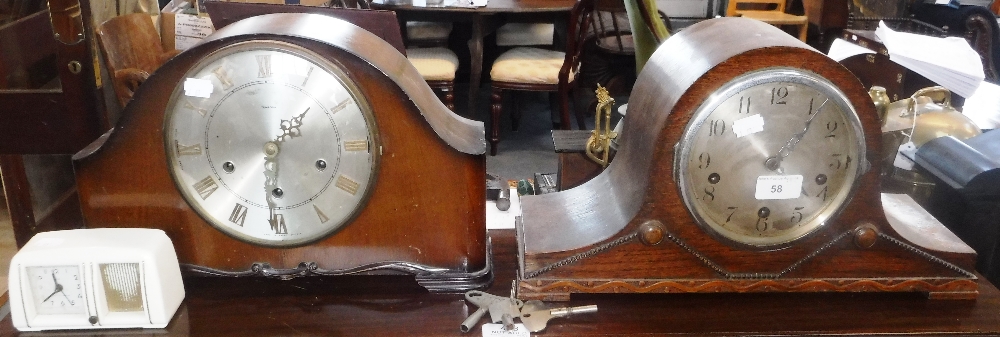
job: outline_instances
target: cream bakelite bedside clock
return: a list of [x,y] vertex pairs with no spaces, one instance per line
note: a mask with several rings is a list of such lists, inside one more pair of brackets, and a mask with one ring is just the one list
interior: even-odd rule
[[346,21],[317,14],[283,13],[258,16],[230,24],[162,66],[137,91],[116,128],[76,156],[77,179],[86,226],[161,228],[174,241],[183,270],[193,275],[291,277],[363,274],[409,274],[430,291],[458,291],[483,286],[492,280],[484,215],[485,138],[482,124],[456,115],[441,103],[405,57],[381,38]]
[[9,275],[9,292],[13,325],[20,331],[33,331],[57,329],[161,328],[167,325],[183,299],[185,294],[176,255],[170,240],[163,231],[152,229],[81,229],[38,233],[12,257]]
[[522,222],[516,227],[519,246],[519,297],[566,299],[573,293],[857,292],[923,292],[934,298],[974,298],[977,294],[975,252],[944,227],[890,220],[883,211],[878,170],[870,164],[879,162],[880,124],[870,97],[855,76],[834,61],[773,26],[748,18],[720,18],[697,23],[667,40],[646,64],[633,89],[616,158],[599,176],[581,186],[563,192],[524,198]]

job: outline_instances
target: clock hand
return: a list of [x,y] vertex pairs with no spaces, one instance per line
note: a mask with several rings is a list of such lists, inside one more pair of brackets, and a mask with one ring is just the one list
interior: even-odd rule
[[272,229],[277,231],[279,225],[275,216],[276,203],[275,198],[283,196],[283,191],[277,186],[278,176],[278,156],[280,152],[281,144],[288,139],[301,136],[301,129],[303,118],[310,109],[308,108],[300,114],[288,120],[282,120],[280,124],[282,134],[278,136],[272,141],[265,143],[264,147],[265,163],[264,167],[265,183],[265,196],[269,211],[269,223]]
[[767,169],[774,171],[780,170],[780,165],[783,159],[789,155],[797,144],[802,139],[809,129],[813,120],[823,111],[823,109],[830,99],[828,98],[818,107],[816,112],[806,120],[805,125],[802,131],[793,135],[777,152],[777,154],[766,159],[764,164]]
[[303,123],[303,119],[306,114],[311,108],[307,108],[305,111],[289,120],[281,120],[280,127],[282,131],[282,134],[276,137],[275,142],[284,142],[289,138],[293,138],[301,136],[301,132],[300,128]]
[[64,289],[59,289],[59,292],[64,295],[64,296],[67,300],[68,304],[69,302],[71,306],[72,305],[74,304],[73,302],[63,290]]
[[63,288],[58,282],[55,276],[54,272],[51,274],[55,285],[54,291],[41,302],[43,302],[47,301],[53,296],[57,293],[62,292]]

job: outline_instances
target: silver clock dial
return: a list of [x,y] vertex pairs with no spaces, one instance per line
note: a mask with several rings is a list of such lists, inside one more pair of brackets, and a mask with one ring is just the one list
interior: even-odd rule
[[847,201],[861,172],[865,156],[864,141],[860,122],[853,107],[843,93],[829,82],[813,74],[789,68],[771,68],[743,75],[726,84],[697,110],[683,137],[683,146],[677,160],[679,183],[685,203],[700,225],[713,233],[739,245],[760,248],[775,247],[801,238],[826,224]]
[[276,41],[239,43],[219,50],[197,64],[186,74],[184,86],[176,88],[167,110],[165,140],[172,176],[185,199],[213,226],[241,240],[269,246],[284,246],[302,244],[322,238],[349,222],[363,205],[372,184],[377,163],[375,128],[367,102],[340,67],[300,47]]
[[34,266],[25,268],[32,294],[31,298],[37,314],[76,314],[87,313],[87,307],[83,277],[79,266]]

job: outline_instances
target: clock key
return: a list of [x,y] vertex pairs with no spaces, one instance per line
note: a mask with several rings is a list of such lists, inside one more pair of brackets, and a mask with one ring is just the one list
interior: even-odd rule
[[515,294],[516,288],[516,280],[513,280],[509,297],[490,305],[489,309],[492,322],[497,323],[502,322],[504,330],[506,331],[514,329],[513,319],[521,316],[520,309],[524,303],[516,298]]
[[465,321],[461,324],[460,328],[462,332],[468,332],[483,317],[493,304],[500,302],[504,302],[509,301],[509,298],[493,295],[482,291],[474,290],[465,293],[465,299],[477,306],[478,310],[469,315]]
[[566,317],[574,314],[591,313],[595,313],[598,309],[596,305],[591,305],[572,307],[567,307],[548,309],[543,302],[535,300],[525,302],[521,312],[521,321],[530,332],[538,332],[545,329],[549,320],[553,318]]

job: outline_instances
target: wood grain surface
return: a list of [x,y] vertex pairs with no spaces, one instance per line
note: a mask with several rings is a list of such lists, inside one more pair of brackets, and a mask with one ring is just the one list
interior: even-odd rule
[[[976,281],[973,275],[976,254],[937,251],[905,240],[888,224],[881,205],[879,171],[874,168],[858,178],[856,191],[839,215],[807,236],[781,249],[765,251],[743,249],[723,243],[697,225],[681,200],[680,191],[674,179],[674,148],[697,108],[724,83],[751,70],[773,67],[790,67],[816,74],[831,81],[845,93],[857,110],[865,135],[868,163],[880,162],[880,124],[866,90],[848,70],[802,43],[769,26],[744,19],[719,19],[703,22],[671,38],[663,47],[684,47],[654,54],[639,78],[630,101],[628,117],[615,161],[595,181],[611,175],[611,180],[639,186],[617,188],[642,191],[639,209],[617,233],[576,249],[555,250],[546,248],[560,245],[568,231],[605,225],[584,217],[571,218],[565,214],[607,213],[624,212],[614,205],[627,202],[575,203],[544,207],[525,197],[523,224],[519,226],[523,252],[519,285],[524,298],[566,299],[572,293],[735,292],[814,292],[921,291],[942,298],[975,296]],[[611,193],[595,188],[591,181],[570,191],[570,195]],[[854,243],[868,235],[875,243],[869,247]],[[683,62],[690,54],[703,61],[690,66]],[[633,196],[616,193],[605,197],[635,200]],[[614,175],[643,178],[615,180]],[[872,226],[873,231],[861,233],[862,226]]]
[[342,64],[372,106],[382,152],[375,185],[367,204],[354,221],[325,239],[305,246],[281,249],[257,246],[233,239],[210,226],[182,199],[168,173],[163,135],[164,112],[170,95],[181,82],[185,72],[197,61],[220,46],[249,39],[246,34],[227,39],[216,40],[179,55],[159,69],[137,92],[118,125],[104,143],[91,144],[97,151],[77,161],[78,184],[83,214],[89,227],[134,227],[163,229],[174,242],[181,262],[228,271],[247,271],[253,263],[265,262],[276,268],[295,268],[302,262],[316,262],[321,269],[334,270],[387,261],[409,262],[458,271],[478,271],[486,265],[484,156],[462,154],[439,138],[399,87],[365,61],[343,50],[312,40],[272,35],[267,38],[298,44],[321,55],[326,55]]
[[[704,294],[595,294],[574,296],[573,300],[555,305],[598,305],[598,313],[553,319],[539,336],[635,336],[834,335],[1000,335],[1000,291],[984,280],[980,280],[980,297],[973,301],[933,301],[914,293]],[[471,333],[459,333],[459,324],[477,307],[466,302],[461,294],[430,294],[420,288],[410,279],[398,278],[391,282],[372,282],[372,277],[356,276],[340,278],[303,278],[287,281],[268,279],[185,278],[186,299],[166,330],[112,330],[55,332],[59,336],[455,336],[480,336],[478,324]],[[516,272],[516,248],[514,230],[491,230],[489,234],[493,241],[496,280],[487,292],[505,297]],[[0,319],[0,336],[39,336],[14,331],[9,315]]]

